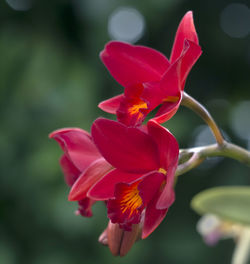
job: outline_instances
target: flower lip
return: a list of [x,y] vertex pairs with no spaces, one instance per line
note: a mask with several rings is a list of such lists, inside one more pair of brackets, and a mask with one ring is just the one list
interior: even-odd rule
[[138,186],[141,181],[142,180],[140,180],[128,185],[127,184],[127,188],[124,188],[121,196],[120,203],[121,211],[124,215],[124,213],[128,213],[128,218],[129,218],[136,212],[140,209],[143,204],[142,198],[141,197],[139,193]]

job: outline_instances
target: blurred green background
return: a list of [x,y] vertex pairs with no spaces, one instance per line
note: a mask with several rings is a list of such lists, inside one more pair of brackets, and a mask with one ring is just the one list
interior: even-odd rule
[[[196,224],[199,218],[190,208],[190,199],[200,191],[210,187],[224,185],[250,185],[249,169],[235,161],[224,159],[214,159],[207,162],[200,167],[180,177],[176,190],[176,200],[164,222],[149,238],[136,244],[128,255],[122,259],[113,257],[108,250],[97,242],[98,237],[108,222],[104,206],[100,204],[94,205],[94,218],[88,219],[73,215],[77,204],[66,201],[69,189],[65,184],[58,162],[61,152],[57,144],[48,138],[49,132],[62,127],[79,127],[89,130],[93,120],[99,116],[109,116],[97,108],[97,103],[119,93],[123,90],[112,78],[102,64],[98,55],[107,41],[113,38],[121,38],[157,49],[169,56],[176,29],[183,15],[189,10],[193,10],[195,23],[203,53],[188,78],[185,90],[208,107],[225,133],[228,139],[249,149],[250,135],[250,69],[249,2],[245,0],[231,6],[231,1],[165,0],[71,0],[38,1],[26,0],[5,0],[0,2],[0,102],[1,115],[0,144],[1,148],[0,205],[0,264],[14,264],[19,263],[32,264],[125,263],[169,263],[173,264],[210,263],[229,263],[234,245],[232,240],[221,241],[216,247],[206,247],[196,229]],[[195,146],[213,142],[210,132],[199,118],[189,110],[181,108],[173,119],[165,125],[176,135],[181,147]]]

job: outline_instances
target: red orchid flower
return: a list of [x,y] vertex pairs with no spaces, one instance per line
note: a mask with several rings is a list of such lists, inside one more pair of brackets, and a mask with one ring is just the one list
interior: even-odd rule
[[70,186],[78,185],[79,183],[84,185],[85,191],[85,195],[83,189],[81,199],[78,200],[79,207],[76,213],[88,217],[92,216],[91,208],[95,201],[95,200],[87,198],[86,194],[90,187],[104,175],[112,168],[110,164],[102,157],[92,140],[91,135],[87,132],[81,129],[77,128],[65,128],[54,131],[48,136],[54,139],[58,142],[62,149],[64,153],[61,158],[60,162],[65,178],[66,183]]
[[[120,227],[130,231],[132,224],[138,224],[141,220],[141,215],[145,210],[145,216],[142,234],[142,238],[147,237],[162,221],[175,198],[173,188],[175,170],[177,166],[179,149],[177,141],[169,131],[154,121],[149,121],[147,125],[147,132],[143,131],[139,128],[135,127],[128,127],[121,123],[103,118],[99,118],[92,124],[92,136],[95,143],[100,152],[107,161],[115,168],[103,177],[88,191],[87,196],[96,200],[107,200],[108,216],[113,223],[119,223]],[[72,188],[69,196],[69,200],[76,200],[81,199],[81,194],[85,187],[78,185],[77,188]]]
[[188,11],[185,15],[179,25],[175,38],[170,58],[169,60],[159,52],[153,49],[142,46],[138,46],[116,41],[110,41],[100,55],[101,59],[111,74],[125,89],[124,94],[119,95],[100,103],[99,107],[108,113],[117,114],[117,120],[128,126],[140,125],[146,117],[146,115],[158,106],[162,105],[156,115],[155,120],[160,123],[164,122],[171,118],[176,112],[180,104],[183,91],[186,79],[191,69],[201,54],[201,49],[198,43],[198,37],[194,25],[192,12]]

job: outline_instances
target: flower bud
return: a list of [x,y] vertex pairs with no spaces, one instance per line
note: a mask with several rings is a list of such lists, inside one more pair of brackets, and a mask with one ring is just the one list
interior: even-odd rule
[[141,235],[141,226],[140,224],[136,224],[132,225],[132,230],[130,231],[126,231],[120,228],[118,224],[113,224],[110,220],[107,228],[106,228],[100,236],[98,240],[101,244],[105,245],[109,245],[108,246],[111,252],[114,256],[119,256],[121,257],[126,255],[132,247],[135,242],[140,239]]
[[107,231],[108,228],[106,228],[99,237],[98,240],[98,242],[105,246],[109,245],[108,244],[108,240]]

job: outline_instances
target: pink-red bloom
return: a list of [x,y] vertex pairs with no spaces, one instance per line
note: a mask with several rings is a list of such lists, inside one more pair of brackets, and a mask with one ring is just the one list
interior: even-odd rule
[[77,128],[67,128],[63,129],[60,129],[53,132],[48,136],[54,139],[58,142],[62,149],[64,153],[61,158],[60,162],[65,178],[66,183],[73,188],[78,186],[80,184],[82,187],[81,191],[81,195],[78,200],[79,208],[77,213],[82,215],[88,217],[92,216],[91,208],[95,201],[96,200],[90,199],[86,196],[87,191],[104,175],[111,170],[111,166],[102,156],[97,149],[94,143],[93,143],[91,135],[87,132],[81,129]]
[[110,41],[100,55],[101,59],[113,77],[125,88],[124,93],[102,102],[98,105],[101,109],[109,113],[116,114],[119,121],[128,126],[135,126],[141,124],[149,112],[161,105],[154,119],[160,123],[164,122],[171,118],[176,112],[180,104],[183,91],[186,79],[191,69],[201,54],[201,49],[198,43],[198,37],[194,26],[192,13],[190,10],[183,18],[178,28],[172,50],[171,55],[169,60],[159,52],[150,48],[142,46],[138,46],[116,41]]
[[[179,149],[177,141],[169,131],[154,121],[149,121],[145,130],[141,130],[140,128],[128,127],[121,123],[103,118],[99,118],[93,123],[92,130],[92,137],[99,151],[106,160],[115,168],[97,181],[93,187],[88,191],[87,196],[95,200],[107,200],[108,216],[113,223],[118,223],[120,227],[130,231],[132,224],[138,224],[141,220],[141,215],[145,210],[145,217],[143,226],[142,237],[145,238],[160,224],[174,200],[174,194],[173,187],[175,170],[177,166]],[[71,200],[77,200],[81,197],[81,193],[85,191],[85,186],[79,184],[76,188],[72,188],[69,198]]]

